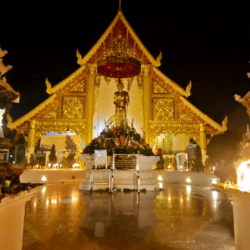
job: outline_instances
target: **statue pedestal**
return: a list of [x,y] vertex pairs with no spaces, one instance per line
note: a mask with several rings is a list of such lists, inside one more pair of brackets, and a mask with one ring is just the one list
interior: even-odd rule
[[[154,172],[152,168],[155,163],[160,160],[160,156],[148,156],[138,155],[139,163],[140,185],[140,190],[145,189],[149,191],[153,191],[154,189],[159,187],[158,184],[153,175]],[[116,170],[114,178],[114,188],[121,189],[133,189],[131,190],[137,189],[137,178],[133,172],[129,170]],[[94,165],[94,155],[82,155],[81,158],[86,164],[88,169],[86,172],[87,175],[83,182],[79,184],[79,190],[90,190],[90,169],[91,165]],[[101,183],[108,182],[108,170],[104,169],[94,170],[94,182]],[[108,188],[108,184],[94,184],[93,189],[95,190]],[[112,156],[108,157],[108,165],[110,165],[109,163],[112,163]]]
[[229,187],[225,187],[225,190],[224,188],[224,184],[216,184],[218,185],[214,185],[218,190],[227,195],[230,200],[232,200],[233,206],[234,225],[235,249],[238,250],[248,250],[249,248],[249,241],[250,221],[250,214],[249,210],[250,206],[250,193],[244,192],[242,192],[238,189]]

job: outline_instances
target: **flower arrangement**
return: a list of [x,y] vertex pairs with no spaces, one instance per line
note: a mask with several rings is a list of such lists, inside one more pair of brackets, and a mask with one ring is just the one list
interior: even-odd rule
[[111,127],[107,126],[101,133],[99,137],[93,139],[90,143],[84,150],[84,153],[89,154],[94,154],[94,150],[103,149],[107,149],[107,154],[111,156],[114,150],[122,150],[123,153],[132,154],[136,154],[138,153],[149,156],[154,154],[149,146],[145,141],[145,138],[138,133],[136,131],[134,127],[126,127],[128,128],[121,127],[117,127],[113,126]]

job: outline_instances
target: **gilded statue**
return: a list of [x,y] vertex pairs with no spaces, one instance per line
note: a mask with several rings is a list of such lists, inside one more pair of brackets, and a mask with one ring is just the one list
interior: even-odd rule
[[127,115],[128,105],[130,101],[128,92],[124,91],[123,92],[124,86],[122,82],[119,82],[117,85],[118,89],[119,90],[114,93],[115,114],[111,116],[107,122],[104,124],[107,126],[113,124],[116,126],[120,126],[127,127]]
[[119,82],[118,85],[118,92],[117,90],[114,94],[114,103],[116,107],[115,109],[116,119],[116,125],[119,126],[126,126],[127,120],[127,113],[128,105],[130,101],[128,92],[124,91],[123,92],[124,87],[123,83]]

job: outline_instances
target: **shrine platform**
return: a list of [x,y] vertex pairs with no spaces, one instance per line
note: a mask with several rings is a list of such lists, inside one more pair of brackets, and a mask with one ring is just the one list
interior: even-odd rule
[[86,178],[86,174],[85,170],[81,169],[74,169],[70,168],[68,169],[32,169],[24,170],[24,171],[20,176],[20,182],[23,183],[48,183],[67,182],[74,182],[78,181],[79,182]]

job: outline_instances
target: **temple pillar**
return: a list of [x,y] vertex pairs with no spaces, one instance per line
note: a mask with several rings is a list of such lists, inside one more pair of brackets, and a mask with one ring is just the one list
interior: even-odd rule
[[36,125],[36,120],[32,120],[29,124],[28,135],[28,150],[26,154],[28,161],[29,161],[31,154],[34,154],[34,151],[36,143],[35,137]]
[[206,128],[203,123],[200,123],[200,142],[199,144],[201,149],[202,157],[202,162],[204,166],[205,164],[205,162],[208,157],[207,154],[207,145],[206,132]]
[[150,86],[151,88],[150,73],[151,73],[150,70],[151,65],[143,65],[143,71],[142,69],[143,77],[143,127],[146,137],[146,141],[149,145],[150,143],[150,131],[149,124],[150,116],[150,112],[151,104],[150,106],[151,101],[150,99],[151,97],[150,92],[151,94]]
[[95,84],[95,80],[96,64],[88,64],[89,73],[88,77],[87,90],[87,99],[86,108],[87,106],[86,113],[86,126],[85,145],[88,145],[91,141],[93,138],[93,125],[94,107],[94,96]]

